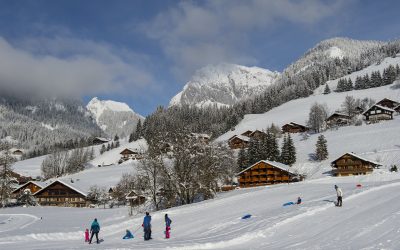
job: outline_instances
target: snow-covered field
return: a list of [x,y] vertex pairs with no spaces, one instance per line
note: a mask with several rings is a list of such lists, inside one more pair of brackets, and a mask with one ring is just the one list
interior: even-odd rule
[[[141,228],[142,216],[127,217],[127,208],[103,209],[39,207],[23,208],[9,208],[0,210],[0,249],[179,249],[398,249],[400,242],[400,192],[400,174],[382,173],[375,173],[369,176],[347,177],[329,177],[292,184],[286,184],[264,187],[243,189],[221,194],[215,199],[195,204],[173,208],[153,214],[153,240],[144,242]],[[98,218],[101,225],[100,235],[104,242],[90,246],[83,242],[83,230],[89,226],[93,218]],[[344,191],[344,206],[340,208],[334,206],[335,194],[333,184],[338,184]],[[164,226],[163,217],[167,212],[172,220],[172,238],[168,240],[164,239]],[[299,195],[303,198],[303,204],[283,207],[284,203],[295,200]],[[134,232],[135,238],[130,240],[122,240],[126,228]],[[252,218],[244,220],[240,218],[246,214],[251,214]],[[357,188],[355,184],[362,184],[362,188]]]

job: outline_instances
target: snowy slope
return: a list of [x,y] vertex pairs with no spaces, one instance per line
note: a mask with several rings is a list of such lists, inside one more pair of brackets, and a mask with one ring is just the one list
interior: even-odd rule
[[109,136],[112,137],[117,134],[121,137],[125,137],[129,135],[136,127],[138,121],[144,119],[142,116],[134,112],[127,104],[119,102],[108,100],[100,100],[95,96],[87,105],[86,107],[91,113],[99,127]]
[[[386,167],[392,164],[397,164],[400,160],[400,141],[396,135],[400,134],[400,116],[395,116],[395,120],[368,125],[343,127],[336,130],[330,130],[323,132],[328,142],[329,159],[322,162],[315,162],[310,160],[310,154],[315,153],[315,144],[319,134],[311,135],[308,140],[304,141],[301,135],[297,134],[292,135],[296,147],[297,155],[297,161],[293,168],[306,175],[310,178],[318,178],[325,174],[329,174],[330,166],[329,162],[335,159],[347,151],[357,153],[363,155],[372,160],[381,162]],[[245,115],[244,119],[232,130],[220,136],[216,141],[225,141],[235,134],[240,134],[248,130],[261,130],[265,129],[273,123],[278,126],[291,122],[296,122],[302,124],[306,122],[311,105],[316,102],[327,105],[331,113],[341,108],[341,104],[348,94],[360,99],[368,97],[378,101],[386,97],[393,100],[400,100],[400,89],[392,89],[392,85],[382,87],[338,93],[331,93],[327,95],[315,94],[306,98],[299,99],[288,102],[263,114],[255,114]],[[354,143],[347,143],[350,141]]]
[[[357,77],[360,76],[362,77],[367,74],[368,74],[370,77],[372,72],[379,71],[382,76],[383,71],[391,65],[395,66],[398,65],[400,66],[400,54],[398,54],[395,58],[389,57],[384,59],[381,63],[372,65],[365,68],[359,71],[353,72],[353,73],[337,79],[329,81],[326,83],[332,91],[336,89],[338,81],[341,79],[351,79],[353,83],[354,83]],[[325,86],[324,84],[317,89],[313,92],[317,94],[321,94],[324,92]]]
[[199,107],[213,105],[215,104],[219,106],[229,106],[234,104],[239,101],[259,93],[274,82],[279,75],[279,73],[256,67],[247,67],[239,65],[229,64],[221,64],[217,65],[209,65],[197,71],[190,81],[184,86],[183,90],[170,100],[170,106],[187,104],[188,105],[195,105]]
[[[139,214],[133,217],[127,217],[127,208],[103,209],[42,207],[26,208],[10,208],[0,210],[0,246],[5,249],[82,249],[82,247],[89,249],[250,249],[397,249],[400,238],[398,231],[400,205],[399,201],[400,174],[381,173],[369,176],[326,178],[287,185],[283,184],[267,187],[241,189],[219,195],[216,199],[152,213],[152,222],[153,240],[144,243],[141,227],[143,217]],[[98,218],[101,226],[100,238],[105,240],[99,245],[86,245],[83,241],[83,232],[90,224],[93,218]],[[167,212],[172,220],[172,238],[168,240],[163,239],[164,223],[163,217]],[[344,191],[343,208],[334,207],[333,202],[336,198],[333,184],[338,184]],[[303,204],[283,207],[283,203],[295,200],[299,195],[303,198]],[[131,240],[121,240],[126,229],[131,230],[136,237]],[[252,218],[245,220],[240,218],[246,214],[251,214]],[[363,188],[357,188],[355,184],[362,184]]]
[[[141,139],[130,143],[124,140],[120,140],[120,147],[104,152],[101,156],[99,153],[101,145],[93,146],[96,157],[88,163],[96,168],[94,169],[104,169],[102,168],[97,168],[97,166],[107,166],[111,165],[116,164],[121,157],[120,153],[123,149],[127,148],[135,148],[144,152],[147,150],[147,142],[143,139]],[[13,166],[14,171],[23,175],[35,177],[40,176],[41,172],[40,168],[42,163],[46,156],[42,156],[34,158],[16,162]],[[118,171],[114,174],[120,179],[121,175]],[[112,177],[113,172],[111,168],[110,171],[109,176]]]

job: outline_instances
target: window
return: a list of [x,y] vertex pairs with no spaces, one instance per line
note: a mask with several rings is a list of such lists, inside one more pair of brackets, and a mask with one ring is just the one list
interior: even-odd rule
[[380,110],[375,111],[379,114],[380,112],[381,114],[381,110]]

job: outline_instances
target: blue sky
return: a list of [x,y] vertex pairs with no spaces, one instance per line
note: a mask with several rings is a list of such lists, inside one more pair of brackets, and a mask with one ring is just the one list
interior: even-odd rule
[[399,1],[347,0],[317,1],[265,0],[173,1],[132,1],[72,0],[22,1],[0,1],[0,87],[13,88],[26,88],[49,94],[63,94],[83,97],[86,102],[93,96],[126,102],[136,111],[144,115],[151,113],[159,105],[167,105],[170,99],[179,91],[196,69],[206,65],[222,62],[235,63],[281,71],[321,40],[333,37],[342,36],[356,39],[387,40],[400,38]]

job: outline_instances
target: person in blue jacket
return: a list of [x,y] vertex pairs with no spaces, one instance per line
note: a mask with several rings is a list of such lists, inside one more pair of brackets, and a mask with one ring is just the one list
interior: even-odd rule
[[151,236],[151,215],[150,217],[149,212],[146,212],[146,216],[144,218],[142,226],[143,226],[144,230],[144,240],[148,240],[152,239]]
[[96,235],[96,240],[98,245],[99,244],[99,240],[98,235],[100,231],[100,226],[97,220],[97,218],[95,218],[91,225],[91,227],[90,232],[91,230],[91,235],[89,243],[90,245],[92,241],[94,235]]
[[126,235],[122,238],[125,239],[130,239],[134,238],[133,234],[127,229],[126,231]]

